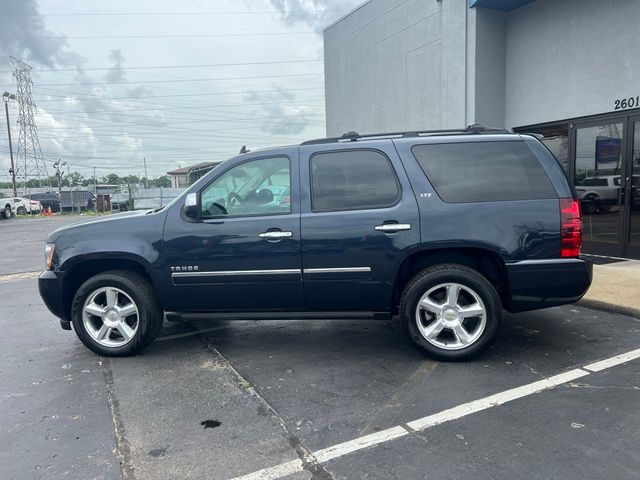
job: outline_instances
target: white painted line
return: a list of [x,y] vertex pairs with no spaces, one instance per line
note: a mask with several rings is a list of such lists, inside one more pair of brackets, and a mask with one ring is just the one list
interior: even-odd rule
[[441,412],[407,423],[408,426],[414,430],[422,430],[484,410],[549,389],[590,374],[584,370],[576,369],[556,376],[502,392],[477,400],[463,404]]
[[[597,362],[528,384],[498,393],[445,410],[407,423],[408,427],[413,430],[424,430],[440,424],[454,420],[537,393],[557,387],[595,372],[601,371],[632,360],[640,358],[640,348],[602,361]],[[312,453],[312,457],[320,463],[344,456],[360,450],[364,449],[408,435],[410,431],[400,425],[385,430],[361,437],[317,451]],[[301,460],[295,460],[232,479],[234,480],[275,480],[303,470],[304,466]]]
[[583,369],[579,368],[573,370],[562,373],[548,378],[547,380],[551,382],[556,386],[560,386],[561,385],[582,377],[589,375],[589,373]]
[[303,471],[303,465],[302,461],[298,459],[272,467],[260,470],[240,477],[237,477],[233,480],[274,480],[299,472]]
[[640,349],[639,349],[625,353],[597,362],[584,366],[583,368],[592,372],[598,372],[612,367],[635,359],[640,358]]
[[41,272],[37,271],[38,272],[23,272],[19,273],[7,274],[0,275],[0,283],[15,281],[21,280],[25,280],[37,278]]
[[359,450],[364,449],[382,443],[401,437],[409,433],[406,429],[400,426],[396,426],[386,430],[381,431],[361,437],[314,452],[313,455],[319,462],[323,462],[349,454]]

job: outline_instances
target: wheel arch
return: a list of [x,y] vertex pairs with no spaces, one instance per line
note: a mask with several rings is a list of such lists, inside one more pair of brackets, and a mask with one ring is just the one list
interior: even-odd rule
[[412,253],[405,258],[397,270],[395,278],[391,306],[392,314],[396,314],[401,295],[406,285],[415,274],[424,269],[438,264],[451,263],[463,265],[474,269],[484,276],[495,288],[503,305],[508,304],[507,273],[500,255],[488,248],[474,247],[447,247],[443,248],[420,250]]
[[[137,273],[147,280],[156,293],[158,294],[159,290],[159,286],[150,272],[150,266],[143,258],[136,255],[124,254],[108,257],[110,258],[98,257],[95,255],[88,255],[75,259],[69,264],[65,265],[65,280],[62,294],[65,318],[71,319],[71,304],[74,296],[79,287],[88,279],[93,276],[111,270],[123,270]],[[157,295],[159,300],[161,296]]]

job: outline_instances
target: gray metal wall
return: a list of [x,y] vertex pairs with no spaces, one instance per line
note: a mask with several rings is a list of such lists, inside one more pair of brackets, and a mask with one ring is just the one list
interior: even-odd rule
[[435,128],[458,128],[473,123],[509,128],[613,111],[615,99],[640,95],[640,0],[539,0],[508,13],[480,8],[468,9],[466,0],[372,0],[324,31],[327,133],[331,136],[354,130],[360,133]]
[[466,0],[371,0],[352,13],[324,31],[327,133],[330,137],[354,130],[363,133],[463,126],[473,117],[468,108],[469,98],[474,92],[467,80],[469,69],[466,61],[474,61],[466,55],[468,36],[464,33],[474,25],[468,24]]
[[506,126],[512,127],[612,111],[615,99],[640,95],[640,0],[538,0],[509,14],[507,39],[506,112]]

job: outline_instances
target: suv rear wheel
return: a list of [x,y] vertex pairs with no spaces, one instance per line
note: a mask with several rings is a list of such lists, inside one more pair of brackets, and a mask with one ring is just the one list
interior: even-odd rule
[[160,332],[164,318],[162,310],[149,283],[141,276],[132,272],[115,270],[93,276],[83,283],[74,296],[71,312],[74,329],[82,343],[97,354],[105,356],[125,356],[137,353],[154,340]]
[[484,352],[495,340],[500,330],[502,309],[500,299],[494,287],[486,278],[476,271],[466,266],[455,264],[444,264],[425,269],[414,276],[405,288],[400,303],[400,318],[405,335],[420,350],[429,357],[447,361],[459,361],[472,359]]
[[4,219],[8,219],[10,218],[12,214],[11,207],[8,203],[3,209],[2,211],[2,215]]

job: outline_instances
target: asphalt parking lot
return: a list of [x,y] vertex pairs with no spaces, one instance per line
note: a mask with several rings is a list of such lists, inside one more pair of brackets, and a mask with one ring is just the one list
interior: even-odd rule
[[0,238],[7,254],[0,264],[1,329],[5,332],[0,369],[2,407],[0,415],[0,479],[236,479],[392,479],[637,478],[640,471],[640,354],[593,364],[640,348],[640,319],[572,306],[516,315],[505,314],[503,332],[493,348],[477,361],[457,364],[428,361],[405,342],[396,321],[311,320],[289,321],[232,321],[228,318],[193,316],[178,322],[166,322],[161,337],[138,357],[102,359],[83,347],[72,332],[63,331],[38,297],[35,273],[43,264],[43,242],[49,230],[78,219],[66,217],[1,221]]

